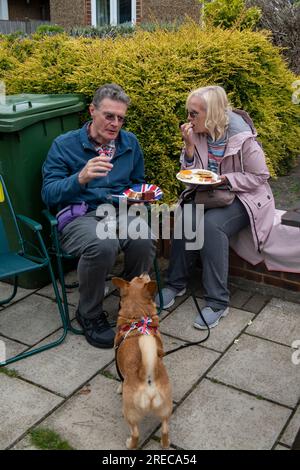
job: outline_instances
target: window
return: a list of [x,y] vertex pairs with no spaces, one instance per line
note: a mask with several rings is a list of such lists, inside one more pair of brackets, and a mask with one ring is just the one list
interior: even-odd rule
[[131,4],[131,0],[120,0],[116,3],[118,3],[118,15],[117,20],[118,18],[118,23],[131,22],[132,20],[132,14],[131,10],[132,6]]
[[97,0],[96,5],[96,25],[99,26],[105,25],[110,23],[110,0]]
[[136,0],[92,0],[92,26],[101,26],[107,24],[118,24],[126,22],[130,22],[135,23],[136,15]]
[[7,20],[9,19],[8,12],[8,4],[7,0],[0,0],[0,20]]

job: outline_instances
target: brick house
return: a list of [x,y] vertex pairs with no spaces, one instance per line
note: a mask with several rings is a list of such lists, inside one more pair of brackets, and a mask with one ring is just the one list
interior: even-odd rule
[[0,0],[0,20],[38,20],[45,21],[60,25],[66,28],[74,26],[86,26],[88,25],[99,26],[106,24],[117,24],[127,22],[138,23],[142,21],[150,21],[157,17],[160,21],[171,21],[177,19],[181,19],[188,15],[196,19],[199,18],[200,4],[198,0]]

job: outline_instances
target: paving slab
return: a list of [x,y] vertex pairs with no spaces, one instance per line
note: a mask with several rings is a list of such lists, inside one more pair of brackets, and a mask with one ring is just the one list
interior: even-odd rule
[[247,328],[247,333],[260,336],[261,337],[290,346],[294,340],[300,340],[300,304],[290,302],[275,298],[273,298],[258,315],[253,322],[252,325]]
[[244,304],[243,309],[247,311],[252,312],[256,314],[259,313],[269,300],[270,300],[269,297],[257,293],[253,295],[253,293],[252,292],[252,297]]
[[275,447],[274,451],[275,450],[290,450],[290,449],[279,444]]
[[230,304],[231,307],[240,308],[242,308],[246,302],[250,299],[253,294],[250,292],[244,290],[238,289],[231,295]]
[[[83,394],[80,390],[42,423],[41,426],[51,429],[58,433],[64,439],[66,439],[73,448],[81,450],[98,450],[102,449],[109,450],[126,450],[125,441],[129,435],[129,429],[122,415],[122,404],[121,395],[117,394],[118,383],[101,375],[98,375],[90,381],[89,393],[84,389]],[[140,443],[142,445],[145,440],[149,438],[159,424],[158,419],[153,417],[143,419],[140,428],[141,436]]]
[[300,405],[292,418],[282,437],[280,438],[280,442],[287,445],[291,447],[293,444],[299,429],[300,429]]
[[185,449],[199,450],[226,449],[239,450],[250,449],[271,449],[291,412],[286,408],[257,398],[217,383],[204,379],[175,411],[171,419],[170,426],[171,445]]
[[238,343],[231,346],[231,347],[211,370],[208,375],[210,377],[243,390],[247,391],[290,407],[295,407],[300,397],[300,368],[292,364],[291,357],[291,348],[244,334],[240,338]]
[[61,326],[61,321],[59,312],[56,303],[48,299],[35,294],[32,295],[15,304],[5,308],[1,313],[0,318],[0,332],[4,335],[28,345],[32,345],[38,342],[57,329]]
[[0,380],[0,395],[5,398],[1,400],[0,415],[0,420],[1,424],[0,431],[0,448],[5,449],[10,445],[31,427],[62,402],[62,398],[16,378],[8,377],[1,373]]
[[[216,360],[220,357],[219,353],[197,346],[192,346],[170,354],[164,358],[164,363],[166,367],[172,387],[173,393],[173,401],[179,402],[184,396],[193,386],[206,372]],[[165,352],[184,344],[183,342],[163,335],[162,336]],[[114,362],[105,370],[110,373],[117,379],[118,377]]]
[[[21,299],[22,299],[33,293],[36,289],[26,289],[19,287],[18,288],[16,295],[11,301],[10,303],[4,305],[4,307],[6,307],[13,304]],[[0,299],[3,300],[7,298],[12,294],[13,290],[13,286],[10,284],[2,282],[0,282]]]
[[[102,349],[96,348],[88,344],[84,336],[69,333],[63,343],[58,346],[15,363],[7,367],[17,371],[20,376],[26,379],[62,395],[66,397],[70,395],[87,381],[114,358],[114,349]],[[61,330],[48,338],[46,342],[53,341],[58,338],[61,333]],[[44,340],[38,346],[45,344]]]
[[[162,333],[168,334],[185,341],[199,341],[205,338],[207,333],[206,330],[198,330],[193,327],[193,322],[196,315],[196,307],[191,296],[184,303],[177,307],[175,311],[164,320],[161,323],[160,329]],[[206,347],[214,349],[218,351],[223,352],[243,330],[254,316],[255,314],[234,308],[231,308],[229,314],[220,321],[219,325],[211,330],[210,338],[203,345]],[[203,299],[198,299],[199,307],[201,308],[205,305]]]
[[14,446],[9,449],[11,450],[41,450],[36,447],[32,443],[29,435],[26,435],[24,438],[17,442]]
[[[67,292],[68,304],[77,307],[79,300],[79,291],[77,286],[73,288],[67,288],[66,290]],[[37,294],[50,298],[54,300],[55,296],[52,285],[52,283],[37,291]],[[70,271],[65,277],[65,281],[68,285],[77,281],[77,271]],[[105,285],[105,296],[107,296],[116,290],[111,281],[107,281]],[[60,290],[60,285],[58,282],[58,286]]]
[[29,348],[26,346],[6,338],[2,336],[0,336],[0,362],[19,354]]

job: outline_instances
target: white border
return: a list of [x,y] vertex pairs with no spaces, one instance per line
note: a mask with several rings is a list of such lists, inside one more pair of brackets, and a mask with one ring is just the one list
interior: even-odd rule
[[132,12],[131,16],[131,20],[132,24],[135,24],[136,22],[136,0],[131,0],[131,12]]
[[96,21],[96,0],[91,0],[91,25],[95,27],[97,26]]
[[0,0],[0,19],[3,20],[9,20],[8,9],[8,0]]
[[113,25],[117,25],[118,21],[117,20],[117,0],[110,0],[110,24]]

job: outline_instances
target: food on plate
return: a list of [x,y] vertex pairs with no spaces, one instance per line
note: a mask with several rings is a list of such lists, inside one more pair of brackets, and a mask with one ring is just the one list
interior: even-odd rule
[[127,197],[131,199],[141,199],[142,192],[138,192],[131,190],[127,193]]
[[180,177],[184,178],[185,179],[191,179],[193,176],[193,172],[190,170],[181,170],[179,173]]
[[212,173],[208,170],[198,170],[195,175],[200,182],[209,183],[211,183],[215,181],[215,179]]
[[142,200],[149,201],[154,199],[155,197],[155,192],[153,191],[138,192],[131,190],[127,193],[127,197],[130,199]]
[[155,192],[150,190],[148,191],[146,191],[142,193],[142,199],[147,201],[152,200],[155,198]]

